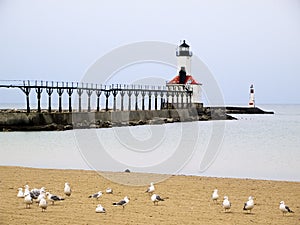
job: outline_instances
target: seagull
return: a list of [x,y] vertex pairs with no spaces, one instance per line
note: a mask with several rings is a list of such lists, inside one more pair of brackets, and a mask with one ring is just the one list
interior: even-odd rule
[[217,203],[218,197],[219,199],[218,191],[216,188],[213,192],[212,196],[212,200]]
[[101,204],[98,204],[95,210],[96,213],[106,213],[105,207],[104,209]]
[[30,194],[27,194],[24,199],[25,205],[26,203],[26,208],[30,208],[30,206],[33,202],[31,197]]
[[286,205],[285,205],[284,201],[281,201],[280,204],[279,208],[283,213],[284,216],[286,213],[295,213]]
[[107,188],[106,190],[106,194],[113,194],[113,190],[111,188]]
[[46,191],[46,195],[49,201],[50,200],[52,203],[53,205],[55,201],[61,201],[65,199],[59,196],[53,195],[51,193],[47,192]]
[[124,207],[129,203],[129,199],[126,195],[125,198],[121,200],[118,202],[114,202],[113,205],[118,206],[122,206],[124,210]]
[[249,196],[248,201],[245,203],[244,204],[243,210],[247,210],[248,213],[250,211],[251,214],[251,210],[254,208],[254,204],[253,197],[251,196]]
[[152,193],[156,190],[155,189],[153,182],[151,182],[149,187],[148,188],[145,192],[146,193]]
[[40,199],[39,203],[39,207],[42,208],[42,212],[44,212],[47,208],[48,204],[44,196]]
[[71,194],[71,189],[69,183],[66,182],[65,184],[64,191],[65,195],[70,196]]
[[224,196],[224,199],[222,205],[226,213],[227,210],[230,210],[231,206],[231,204],[229,200],[228,201],[228,196]]
[[36,198],[36,203],[39,203],[40,202],[42,198],[46,198],[46,192],[43,190],[41,190],[41,191],[37,199]]
[[154,194],[151,196],[151,199],[154,204],[155,205],[156,204],[157,206],[159,201],[163,201],[165,200],[158,195]]
[[39,195],[39,193],[35,192],[30,192],[30,196],[34,199],[37,199]]
[[44,191],[45,193],[45,187],[43,187],[40,189],[35,188],[30,191],[30,194],[33,199],[37,199],[41,192]]
[[18,192],[17,197],[20,198],[24,198],[23,188],[22,190],[22,188],[18,188]]
[[102,196],[102,192],[100,191],[96,193],[89,196],[89,198],[97,198],[97,199]]
[[24,186],[24,196],[28,195],[29,193],[30,195],[29,186],[27,184]]

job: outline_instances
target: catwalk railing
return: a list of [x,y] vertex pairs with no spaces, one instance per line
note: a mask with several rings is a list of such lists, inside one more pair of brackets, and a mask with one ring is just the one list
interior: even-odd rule
[[[191,107],[191,102],[192,90],[191,86],[187,85],[158,86],[148,85],[140,85],[132,84],[128,85],[120,84],[105,85],[101,84],[70,82],[44,81],[31,80],[0,80],[0,88],[18,88],[22,90],[26,97],[26,109],[28,113],[31,111],[30,104],[30,94],[33,89],[36,93],[37,105],[37,111],[41,113],[41,103],[42,93],[45,91],[48,97],[48,112],[53,112],[52,100],[54,91],[56,91],[58,95],[58,111],[62,113],[63,109],[62,101],[64,93],[68,98],[68,111],[73,112],[74,95],[77,94],[78,100],[78,112],[83,111],[82,102],[83,95],[85,92],[87,99],[87,110],[89,113],[92,109],[91,104],[93,94],[96,95],[96,111],[105,110],[105,111],[112,110],[114,111],[119,110],[156,110],[173,107],[174,108],[187,108]],[[105,104],[101,110],[101,95]],[[112,103],[112,108],[109,107],[109,103]],[[131,107],[133,103],[135,107]]]

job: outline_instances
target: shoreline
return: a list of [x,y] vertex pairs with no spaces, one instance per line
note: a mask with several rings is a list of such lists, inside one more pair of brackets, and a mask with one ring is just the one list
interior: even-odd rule
[[[185,175],[173,175],[162,181],[155,183],[156,193],[167,199],[155,207],[150,200],[150,196],[145,191],[149,185],[136,186],[120,184],[105,178],[95,171],[85,170],[53,169],[45,169],[10,166],[0,166],[0,191],[1,195],[0,216],[3,224],[89,224],[204,224],[208,225],[229,224],[273,224],[282,225],[299,223],[300,204],[298,200],[300,196],[300,182],[286,181],[257,180],[253,179],[225,178],[205,177]],[[30,209],[25,209],[24,199],[16,198],[18,188],[23,186],[27,184],[32,188],[46,187],[48,191],[65,197],[65,200],[48,206],[46,212],[42,213],[40,208],[33,204]],[[141,179],[151,180],[155,174],[115,172],[110,172],[108,176],[122,176],[129,180],[141,181]],[[243,211],[243,204],[250,195],[254,197],[255,207],[250,214]],[[89,195],[100,190],[104,192],[109,186],[113,189],[114,193],[110,195],[104,193],[99,200],[87,198]],[[295,213],[283,216],[279,209],[279,203],[283,199]],[[221,203],[224,195],[228,195],[232,205],[230,213],[224,213]],[[112,202],[118,201],[128,195],[131,201],[124,209],[112,206]],[[69,182],[73,191],[70,197],[64,196],[63,189],[65,182]],[[216,187],[219,191],[220,198],[217,204],[213,203],[211,199],[212,192]],[[106,209],[106,214],[96,214],[95,209],[97,204],[102,204]]]
[[126,169],[123,171],[98,171],[94,169],[72,168],[62,169],[64,168],[50,168],[34,167],[15,165],[0,165],[0,169],[1,167],[16,168],[20,168],[38,170],[49,170],[66,171],[70,170],[71,171],[83,172],[88,171],[93,171],[97,173],[108,174],[114,174],[114,173],[118,174],[131,173],[139,175],[155,175],[165,177],[177,176],[188,177],[199,177],[217,179],[224,179],[245,180],[263,181],[280,182],[286,182],[299,183],[300,185],[300,181],[294,180],[273,179],[263,178],[253,178],[247,177],[221,176],[206,175],[188,174],[180,174],[182,173],[175,174],[171,174],[147,172],[139,172],[133,171],[127,172],[125,171]]

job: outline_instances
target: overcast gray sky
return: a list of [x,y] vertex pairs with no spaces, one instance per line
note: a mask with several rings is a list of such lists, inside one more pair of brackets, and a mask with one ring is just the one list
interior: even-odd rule
[[[248,94],[250,83],[255,85],[257,104],[289,103],[288,104],[300,103],[299,85],[300,77],[300,0],[253,0],[245,1],[241,0],[179,1],[161,1],[157,0],[145,1],[120,1],[112,0],[108,1],[38,0],[0,0],[0,80],[21,79],[80,81],[90,66],[99,58],[114,49],[130,43],[144,41],[160,41],[175,44],[184,39],[191,45],[192,50],[211,70],[222,91],[226,104],[242,104],[248,101]],[[172,68],[168,68],[161,71],[167,79],[171,79],[175,74]],[[8,91],[0,90],[2,97]],[[122,75],[130,76],[125,70]]]

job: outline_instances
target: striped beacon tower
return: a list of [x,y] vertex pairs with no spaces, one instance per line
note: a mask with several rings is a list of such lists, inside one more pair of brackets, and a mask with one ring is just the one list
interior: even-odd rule
[[253,107],[255,107],[255,99],[254,92],[254,88],[253,84],[251,84],[250,89],[249,103],[249,107],[255,108]]

